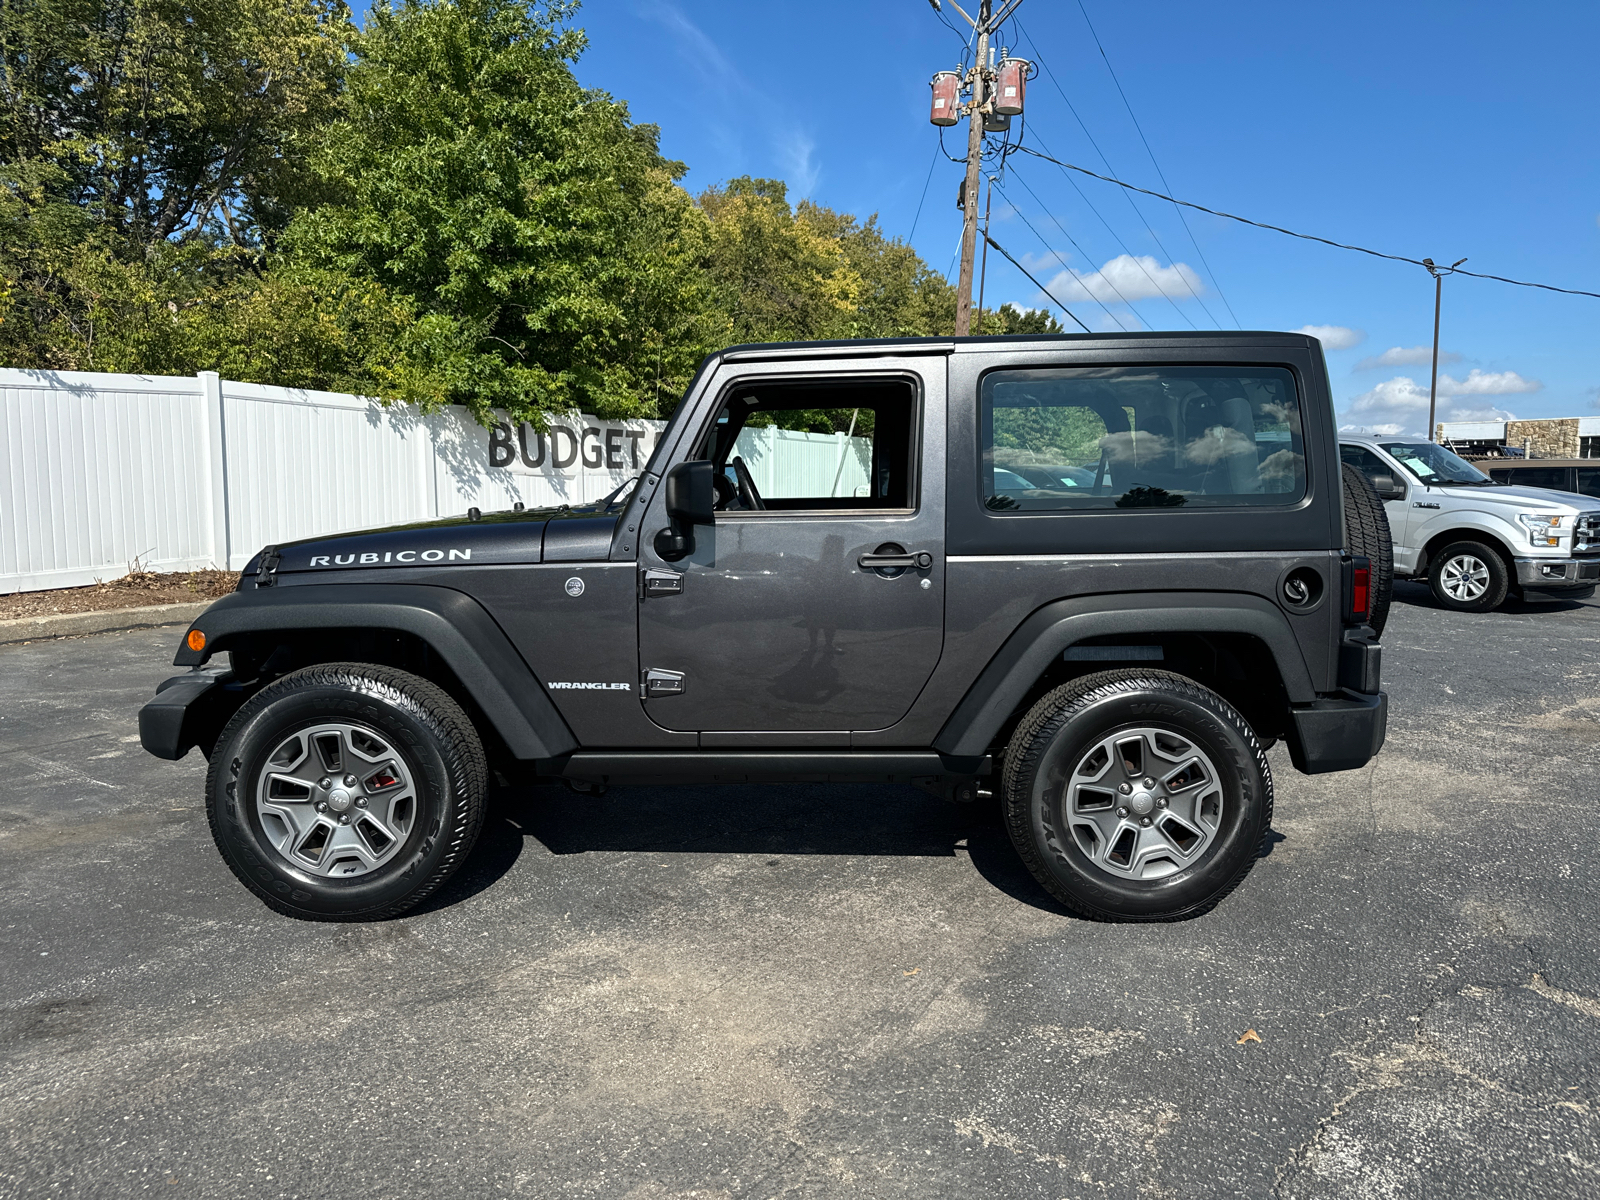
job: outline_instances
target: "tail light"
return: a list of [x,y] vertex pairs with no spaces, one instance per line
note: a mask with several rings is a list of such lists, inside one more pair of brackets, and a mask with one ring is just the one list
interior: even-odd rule
[[1357,556],[1345,559],[1343,565],[1345,604],[1345,621],[1350,624],[1363,624],[1369,621],[1372,609],[1372,576],[1369,558]]

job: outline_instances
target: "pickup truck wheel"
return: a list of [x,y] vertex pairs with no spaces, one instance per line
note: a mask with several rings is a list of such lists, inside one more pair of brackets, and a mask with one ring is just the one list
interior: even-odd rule
[[236,876],[274,910],[302,919],[340,921],[380,919],[397,915],[432,893],[455,871],[472,847],[482,822],[487,767],[479,738],[462,709],[435,684],[402,671],[365,664],[337,663],[298,670],[268,685],[246,703],[223,730],[211,758],[207,784],[208,816],[215,841]]
[[1272,816],[1272,778],[1261,747],[1244,718],[1220,696],[1182,676],[1162,671],[1117,671],[1093,674],[1059,687],[1037,702],[1015,731],[1007,750],[1003,780],[1008,829],[1019,853],[1039,882],[1067,907],[1090,918],[1121,921],[1169,920],[1199,915],[1225,897],[1251,869]]
[[1371,606],[1369,623],[1380,637],[1385,627],[1393,593],[1393,555],[1391,531],[1383,504],[1370,480],[1358,469],[1347,463],[1342,465],[1345,548],[1349,554],[1368,557],[1372,574]]
[[1505,562],[1495,550],[1479,542],[1463,541],[1446,546],[1432,558],[1429,573],[1429,584],[1435,598],[1443,607],[1461,612],[1486,612],[1497,608],[1506,598],[1509,587],[1509,574]]

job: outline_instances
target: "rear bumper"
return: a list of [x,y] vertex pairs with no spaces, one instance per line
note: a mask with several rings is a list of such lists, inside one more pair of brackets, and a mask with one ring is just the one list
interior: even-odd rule
[[1562,559],[1538,558],[1519,558],[1514,560],[1518,584],[1524,587],[1545,590],[1593,586],[1600,582],[1600,558]]
[[231,672],[219,667],[201,667],[167,679],[160,684],[155,697],[141,708],[139,715],[140,740],[144,749],[156,757],[172,760],[180,759],[198,744],[207,757],[221,728],[243,702],[245,693],[234,680]]
[[1313,704],[1291,708],[1292,729],[1288,742],[1291,758],[1296,768],[1303,773],[1314,774],[1354,769],[1363,766],[1378,754],[1385,740],[1387,713],[1387,695],[1381,692],[1370,695],[1346,691],[1341,697],[1317,699]]

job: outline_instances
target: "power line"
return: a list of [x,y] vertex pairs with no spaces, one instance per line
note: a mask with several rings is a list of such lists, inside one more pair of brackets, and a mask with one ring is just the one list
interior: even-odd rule
[[1031,281],[1086,333],[1092,331],[1063,304],[1035,277],[1022,264],[1000,245],[985,233],[984,238],[987,244],[995,249],[1009,261]]
[[910,233],[907,238],[908,244],[914,237],[916,228],[920,220],[920,214],[923,208],[933,172],[937,162],[942,147],[936,146],[934,154],[931,159],[928,173]]
[[[1194,321],[1179,307],[1169,292],[1158,283],[1139,256],[1135,255],[1108,221],[1078,185],[1071,175],[1063,171],[1065,177],[1080,197],[1106,228],[1128,259],[1134,263],[1146,277],[1155,293],[1167,301],[1182,320],[1192,329],[1198,328]],[[1029,153],[1053,162],[1058,161],[1046,155],[1030,150]],[[1020,174],[1013,165],[1012,172],[1020,178]],[[1035,139],[1043,146],[1042,138],[1035,135]]]
[[[1016,24],[1019,32],[1027,40],[1035,60],[1049,79],[1076,120],[1085,136],[1106,167],[1107,171],[1114,174],[1114,170],[1105,154],[1079,114],[1040,52],[1038,46],[1018,20]],[[1157,293],[1167,300],[1174,308],[1182,320],[1192,328],[1199,328],[1177,305],[1176,301],[1156,282],[1137,255],[1134,254],[1121,237],[1110,225],[1108,221],[1074,182],[1075,189],[1117,242],[1127,256],[1139,266]],[[1136,217],[1159,246],[1162,244],[1132,198],[1128,196],[1127,198]],[[1039,135],[1035,133],[1035,139],[1048,150]],[[1070,174],[1067,179],[1072,182]],[[1194,289],[1190,288],[1191,295]]]
[[[1080,10],[1116,88],[1165,189],[1172,190],[1160,166],[1137,117],[1092,23],[1082,0],[1077,0]],[[1195,248],[1220,297],[1237,327],[1242,328],[1223,291],[1214,270],[1210,266],[1181,209],[1175,207],[1191,243]]]
[[[1129,190],[1139,192],[1178,205],[1248,225],[1293,237],[1392,261],[1427,267],[1427,261],[1336,241],[1239,216],[1192,202],[1182,200],[1068,163],[1031,148],[1019,146],[1018,150],[1053,163],[1063,169],[1077,172]],[[1524,281],[1501,276],[1458,269],[1454,272],[1466,276],[1559,293],[1600,299],[1600,292],[1566,288],[1536,282]]]
[[[1032,225],[1024,213],[1013,204],[1011,206],[1013,210],[1039,241],[1061,264],[1063,268],[1071,270],[1058,253],[1052,248]],[[1111,320],[1116,323],[1119,328],[1126,332],[1127,327],[1109,308],[1104,302],[1084,285],[1080,279],[1080,286],[1084,287],[1085,292],[1098,304]],[[1018,179],[1040,205],[1041,209],[1052,219],[1077,249],[1080,254],[1084,254],[1082,249],[1065,229],[1061,222],[1051,215],[1024,181],[1023,182],[1018,174]],[[1127,299],[1102,272],[1102,277],[1105,281],[1125,304],[1129,304]],[[1001,186],[1002,194],[1006,195],[1005,189]],[[1006,197],[1009,204],[1009,195]],[[1085,254],[1085,258],[1089,257]]]
[[[1108,172],[1116,173],[1104,152],[1089,132],[1087,127],[1046,62],[1045,62],[1037,44],[1022,28],[1020,21],[1017,21],[1018,29],[1027,38],[1035,59],[1052,83],[1077,120],[1085,135],[1098,153]],[[1178,261],[1166,248],[1151,224],[1129,195],[1128,200],[1137,218],[1165,257],[1176,267]],[[1215,316],[1200,297],[1198,292],[1183,273],[1179,271],[1179,277],[1191,295],[1200,305],[1213,326],[1221,326]],[[1160,288],[1152,277],[1151,282],[1164,296],[1166,291]],[[1191,320],[1190,327],[1195,327]],[[1127,251],[1131,256],[1131,251]]]

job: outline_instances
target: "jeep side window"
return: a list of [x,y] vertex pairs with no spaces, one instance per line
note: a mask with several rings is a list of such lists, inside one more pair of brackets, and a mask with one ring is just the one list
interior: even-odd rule
[[916,389],[905,379],[864,379],[769,381],[759,379],[735,384],[697,450],[696,457],[709,458],[716,466],[717,508],[723,511],[810,511],[840,509],[912,509],[911,464],[915,441]]
[[994,512],[1152,507],[1290,505],[1305,496],[1305,473],[1300,400],[1291,371],[1266,367],[1121,367],[997,370],[985,376],[982,385],[982,481],[985,505]]

